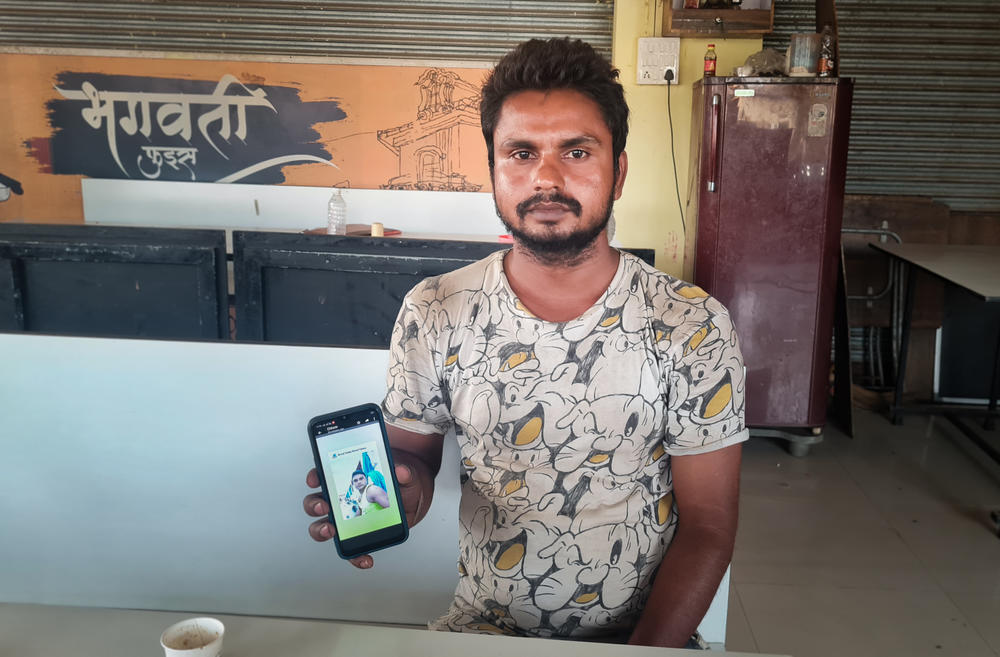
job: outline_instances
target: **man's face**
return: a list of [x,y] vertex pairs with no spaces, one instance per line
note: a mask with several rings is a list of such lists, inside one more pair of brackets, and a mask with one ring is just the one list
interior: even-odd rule
[[518,241],[542,259],[554,263],[572,261],[603,232],[609,218],[613,201],[620,197],[627,168],[627,157],[623,152],[619,158],[619,175],[615,178],[612,138],[596,102],[580,92],[569,90],[525,91],[510,96],[502,106],[494,133],[495,165],[492,173],[495,203],[501,220]]
[[355,488],[360,492],[364,489],[367,483],[367,477],[362,474],[356,474],[352,479],[352,483]]

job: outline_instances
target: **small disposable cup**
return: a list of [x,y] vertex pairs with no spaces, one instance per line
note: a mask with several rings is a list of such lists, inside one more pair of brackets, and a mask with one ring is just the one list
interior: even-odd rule
[[165,657],[219,657],[222,651],[224,628],[223,623],[217,619],[205,617],[184,620],[170,626],[161,635],[160,642],[165,652]]

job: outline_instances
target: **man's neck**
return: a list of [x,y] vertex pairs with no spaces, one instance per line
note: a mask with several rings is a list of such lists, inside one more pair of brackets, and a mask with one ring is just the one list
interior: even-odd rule
[[535,257],[531,252],[516,242],[513,249],[505,256],[503,264],[505,274],[512,289],[524,306],[534,315],[547,321],[557,322],[568,321],[580,316],[603,295],[618,269],[620,256],[619,252],[608,244],[606,234],[602,232],[584,255],[571,263],[548,263]]

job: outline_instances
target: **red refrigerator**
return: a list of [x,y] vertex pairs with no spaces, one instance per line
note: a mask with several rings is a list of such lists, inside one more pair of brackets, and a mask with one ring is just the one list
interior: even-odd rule
[[713,77],[695,83],[689,216],[697,216],[695,282],[728,307],[741,341],[747,371],[746,420],[749,427],[791,427],[821,429],[825,423],[827,394],[852,90],[850,78],[763,78]]

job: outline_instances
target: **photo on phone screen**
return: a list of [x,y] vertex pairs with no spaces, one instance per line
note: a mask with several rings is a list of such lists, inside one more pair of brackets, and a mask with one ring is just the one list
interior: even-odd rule
[[341,556],[352,557],[396,544],[405,540],[408,531],[400,499],[380,409],[374,403],[312,418],[308,426],[320,482],[331,508],[330,517],[336,528],[336,545]]

